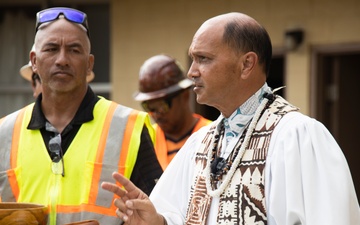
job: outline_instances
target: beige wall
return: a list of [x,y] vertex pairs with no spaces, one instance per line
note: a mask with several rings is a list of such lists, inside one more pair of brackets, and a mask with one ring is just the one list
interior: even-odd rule
[[132,95],[137,89],[137,81],[139,68],[145,59],[153,55],[161,53],[169,54],[175,57],[187,68],[187,50],[193,35],[202,22],[211,17],[220,14],[233,11],[243,12],[253,17],[266,27],[271,37],[274,49],[282,49],[284,32],[290,28],[299,27],[305,29],[305,42],[297,51],[286,54],[286,96],[288,100],[300,107],[301,111],[308,114],[310,110],[310,86],[311,46],[326,44],[337,44],[360,43],[360,0],[354,0],[263,0],[253,1],[231,0],[178,0],[174,1],[162,0],[111,0],[112,35],[111,46],[111,79],[113,87],[112,99],[125,105],[140,109],[139,104],[132,99]]

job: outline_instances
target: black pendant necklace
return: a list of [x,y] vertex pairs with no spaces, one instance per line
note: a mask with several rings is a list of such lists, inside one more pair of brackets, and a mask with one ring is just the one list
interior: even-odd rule
[[[210,172],[211,181],[213,188],[215,188],[217,184],[222,178],[230,169],[233,163],[234,158],[236,157],[239,151],[242,142],[244,138],[244,134],[242,134],[239,140],[239,142],[237,146],[235,146],[235,150],[231,152],[231,153],[227,158],[219,157],[217,153],[221,150],[221,144],[220,144],[224,136],[224,128],[223,121],[220,126],[220,130],[219,134],[214,137],[215,138],[213,147],[212,152],[212,157],[210,165],[210,169],[211,173]],[[245,133],[247,130],[247,128],[245,128]]]
[[218,175],[219,171],[223,170],[227,163],[227,160],[221,157],[219,157],[216,155],[215,154],[215,158],[211,163],[211,173],[215,175]]

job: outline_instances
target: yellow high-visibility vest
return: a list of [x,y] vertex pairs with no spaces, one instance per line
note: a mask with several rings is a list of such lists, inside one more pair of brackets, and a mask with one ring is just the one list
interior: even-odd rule
[[96,219],[102,224],[119,224],[120,220],[116,216],[113,202],[115,195],[101,189],[100,185],[104,181],[114,182],[112,178],[112,172],[116,171],[130,178],[137,156],[140,143],[140,136],[145,124],[148,128],[150,136],[154,141],[154,131],[151,126],[148,114],[115,103],[101,98],[96,104],[93,111],[94,119],[82,125],[67,150],[63,158],[65,174],[64,178],[60,173],[54,172],[54,165],[48,153],[40,131],[27,129],[31,116],[33,108],[32,104],[0,120],[0,193],[2,201],[28,202],[42,204],[48,206],[49,218],[49,224],[61,224],[89,219]]

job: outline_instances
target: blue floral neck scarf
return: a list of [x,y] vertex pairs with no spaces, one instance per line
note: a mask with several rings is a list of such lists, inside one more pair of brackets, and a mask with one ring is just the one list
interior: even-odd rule
[[225,133],[226,143],[229,143],[234,137],[238,137],[244,130],[246,125],[247,125],[254,115],[256,110],[259,106],[264,97],[263,96],[264,93],[271,93],[271,89],[268,86],[266,82],[259,90],[244,103],[232,113],[232,115],[228,118],[224,118],[223,123],[224,121]]

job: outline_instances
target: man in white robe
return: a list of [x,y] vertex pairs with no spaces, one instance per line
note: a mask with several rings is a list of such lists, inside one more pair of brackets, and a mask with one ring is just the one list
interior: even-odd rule
[[[351,225],[360,224],[359,208],[353,184],[346,161],[339,147],[325,127],[318,122],[297,112],[293,112],[284,116],[275,129],[271,140],[265,168],[265,192],[267,211],[268,225]],[[206,132],[204,127],[190,138],[164,173],[151,194],[150,198],[155,206],[158,213],[162,214],[166,219],[168,224],[184,224],[190,193],[189,189],[192,183],[194,163],[194,149],[197,149]],[[209,225],[216,224],[217,208],[217,199],[213,199],[208,221]]]
[[[187,77],[194,79],[194,89],[199,103],[215,107],[222,113],[218,119],[191,136],[165,171],[149,197],[144,194],[129,181],[117,173],[112,176],[124,187],[109,183],[103,183],[101,187],[121,197],[113,202],[118,207],[117,214],[126,224],[142,225],[147,224],[159,225],[202,224],[210,225],[227,224],[309,225],[353,225],[360,224],[360,213],[359,206],[350,172],[345,158],[340,148],[328,130],[319,122],[300,113],[286,101],[276,96],[266,83],[271,57],[271,42],[265,29],[252,18],[240,13],[228,13],[207,20],[196,33],[189,49],[189,54],[193,61]],[[239,189],[234,196],[241,201],[230,209],[226,202],[235,201],[227,196],[235,188]],[[250,161],[260,155],[255,153],[259,146],[262,153],[266,153],[263,161]],[[255,139],[262,128],[270,134],[263,139]],[[223,164],[215,163],[216,159],[226,159]],[[253,182],[259,184],[248,189]],[[242,169],[246,164],[250,165],[248,169]],[[219,171],[220,180],[215,180]],[[280,110],[289,106],[289,110]],[[250,176],[246,171],[252,171]]]

